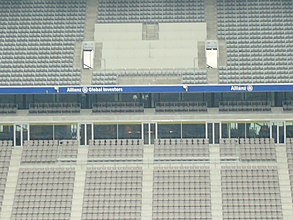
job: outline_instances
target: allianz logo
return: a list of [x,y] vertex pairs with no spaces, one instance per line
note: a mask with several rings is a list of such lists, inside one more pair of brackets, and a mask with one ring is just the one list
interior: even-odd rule
[[83,86],[85,87],[70,87],[65,90],[69,93],[112,93],[123,92],[123,88],[119,87],[89,87]]
[[67,92],[72,93],[81,93],[96,92],[102,92],[102,88],[86,87],[87,86],[83,87],[71,87],[67,88]]
[[70,87],[69,89],[68,87],[66,91],[69,92],[80,92],[83,90],[80,88]]
[[253,91],[253,86],[252,85],[248,85],[246,86],[231,86],[231,89],[229,90],[234,91],[250,91],[248,92]]

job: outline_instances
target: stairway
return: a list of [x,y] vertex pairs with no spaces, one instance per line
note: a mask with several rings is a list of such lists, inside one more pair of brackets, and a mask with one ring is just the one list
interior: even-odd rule
[[218,69],[210,68],[206,69],[208,70],[207,74],[208,78],[208,83],[211,84],[218,84],[219,78],[218,80],[219,76],[219,72]]
[[289,176],[288,165],[286,149],[286,145],[276,145],[276,150],[278,165],[279,182],[280,188],[281,200],[283,215],[283,219],[285,220],[293,219],[293,209],[292,205],[291,188]]
[[223,39],[219,39],[218,43],[219,49],[218,65],[219,66],[227,66],[227,48],[226,41]]
[[94,41],[94,36],[95,26],[97,18],[97,14],[98,2],[97,0],[88,0],[87,3],[87,9],[86,16],[85,27],[84,40],[87,41]]
[[153,172],[154,166],[153,168],[154,145],[145,145],[144,148],[144,154],[143,173],[143,177],[142,198],[142,210],[141,212],[142,220],[147,220],[152,219],[152,205],[153,185]]
[[199,41],[198,44],[198,68],[201,69],[206,69],[206,59],[205,46],[205,42],[203,41]]
[[[85,25],[84,40],[85,41],[94,41],[95,23],[96,25],[97,16],[97,12],[98,4],[97,0],[88,0],[87,3],[87,8]],[[79,68],[81,68],[82,69],[81,73],[81,85],[91,85],[92,77],[93,73],[93,69],[83,69],[82,68],[81,56],[82,52],[82,47],[80,46],[81,47],[76,46],[75,55],[77,61],[75,63],[79,61]]]
[[10,165],[8,174],[7,179],[5,191],[3,197],[2,210],[0,214],[0,219],[3,220],[7,220],[11,219],[14,197],[17,184],[18,174],[20,166],[21,156],[22,152],[22,148],[14,148],[13,150],[12,148],[12,153],[10,161]]
[[77,41],[76,43],[75,41],[75,51],[73,65],[74,63],[74,68],[80,69],[82,68],[81,64],[82,66],[82,60],[81,62],[82,54],[82,43],[81,41]]
[[211,205],[212,219],[222,219],[222,202],[221,181],[221,166],[219,162],[220,160],[220,150],[219,145],[210,145],[210,157],[211,163],[210,168],[211,188]]
[[71,216],[71,220],[78,220],[82,219],[82,213],[83,199],[85,183],[86,176],[87,160],[88,148],[83,147],[79,147],[78,152],[77,164],[75,168],[76,173],[75,174],[75,179],[73,196],[72,203]]
[[143,24],[142,36],[142,40],[159,40],[159,24],[155,23],[157,24]]
[[[217,40],[217,0],[205,0],[205,17],[207,25],[207,40]],[[212,69],[208,68],[208,83],[211,84],[218,84],[219,80],[219,73],[218,69]],[[219,66],[223,63],[225,63],[225,56],[223,59],[222,57],[225,52],[222,47],[222,45],[220,46],[219,44],[218,53],[219,51],[218,58],[218,66]]]
[[207,25],[207,40],[216,40],[217,38],[217,10],[216,5],[217,7],[217,1],[215,0],[205,0],[205,18]]
[[95,49],[94,64],[94,70],[100,70],[102,66],[102,55],[103,43],[95,43]]

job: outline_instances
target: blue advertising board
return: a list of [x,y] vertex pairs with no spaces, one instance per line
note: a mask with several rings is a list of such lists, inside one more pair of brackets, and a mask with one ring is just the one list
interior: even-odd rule
[[62,86],[30,87],[0,87],[0,94],[112,94],[135,93],[218,93],[253,92],[288,92],[293,91],[293,84],[254,84],[250,85],[169,85],[147,86]]

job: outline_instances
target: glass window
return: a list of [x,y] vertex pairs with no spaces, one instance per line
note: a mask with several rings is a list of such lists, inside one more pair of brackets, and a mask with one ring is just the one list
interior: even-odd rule
[[274,122],[272,122],[272,127],[271,125],[272,129],[272,138],[274,139],[275,143],[279,142],[277,140],[277,136],[278,130],[277,132],[278,128],[278,123]]
[[87,139],[86,145],[88,145],[90,140],[92,140],[92,124],[86,124]]
[[144,133],[144,144],[149,144],[149,124],[145,124],[143,125]]
[[154,142],[156,135],[156,128],[155,124],[151,123],[153,124],[150,124],[150,132],[151,144],[154,144]]
[[286,122],[286,138],[293,138],[293,122]]
[[278,136],[279,134],[278,139],[278,143],[284,143],[284,122],[277,122],[278,130]]
[[118,124],[118,138],[121,139],[140,139],[142,138],[141,134],[141,124]]
[[205,138],[206,135],[205,134],[206,129],[205,128],[205,124],[182,124],[182,138]]
[[238,137],[241,138],[245,138],[245,123],[240,123],[236,124],[238,125]]
[[170,138],[181,138],[181,124],[158,124],[158,137],[159,139]]
[[229,124],[227,123],[222,123],[221,126],[221,138],[229,138]]
[[204,101],[204,97],[203,93],[183,93],[182,95],[182,99],[185,101],[199,102],[203,102]]
[[77,138],[77,125],[75,124],[70,124],[66,125],[54,125],[54,139],[57,140],[76,140]]
[[246,134],[247,138],[269,138],[270,136],[270,127],[269,122],[253,122],[249,123],[246,123]]
[[54,102],[54,95],[48,94],[35,94],[34,96],[33,94],[34,103],[50,103]]
[[225,123],[222,123],[222,138],[244,138],[245,136],[245,123],[229,122]]
[[86,145],[85,140],[85,124],[80,124],[79,128],[80,134],[80,145]]
[[284,95],[284,97],[285,95],[284,100],[293,100],[293,92],[285,92]]
[[122,102],[140,102],[141,100],[141,95],[136,93],[131,93],[127,94],[121,94],[120,97]]
[[15,96],[17,95],[0,95],[0,103],[15,103],[15,99],[16,97]]
[[15,131],[16,138],[16,146],[21,146],[21,125],[17,125],[15,126],[16,132]]
[[228,129],[229,134],[229,138],[238,138],[238,124],[236,123],[229,123],[228,125],[229,131]]
[[278,107],[282,107],[282,104],[285,99],[284,97],[285,97],[284,93],[282,92],[275,92],[273,97],[274,97],[274,103],[275,105],[273,106]]
[[29,125],[26,124],[22,125],[23,137],[23,141],[29,140],[28,139],[28,126]]
[[30,140],[53,140],[53,125],[30,125]]
[[168,102],[179,101],[180,94],[176,93],[177,94],[163,93],[158,94],[160,95],[160,101],[163,102]]
[[214,142],[215,144],[219,144],[220,134],[219,136],[220,131],[219,133],[220,124],[218,123],[214,123]]
[[93,98],[92,102],[94,103],[103,102],[115,102],[118,96],[118,94],[102,94],[104,95],[98,94],[95,94],[91,95]]
[[13,142],[14,136],[14,129],[13,125],[0,125],[0,140],[12,140]]
[[252,93],[245,93],[246,97],[246,100],[249,101],[271,101],[271,93],[261,92],[256,92]]
[[213,123],[208,123],[208,134],[209,144],[213,144],[213,136],[214,138],[213,134],[214,136],[213,131]]
[[58,101],[56,102],[65,103],[79,103],[80,101],[80,95],[78,94],[58,94],[56,98]]
[[221,99],[221,101],[241,101],[243,98],[242,99],[243,95],[242,93],[223,93]]
[[117,124],[103,124],[105,125],[98,124],[100,125],[96,124],[94,126],[94,139],[117,139]]

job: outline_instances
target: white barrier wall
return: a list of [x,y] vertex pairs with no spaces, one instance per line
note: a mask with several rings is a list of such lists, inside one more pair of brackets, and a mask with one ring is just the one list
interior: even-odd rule
[[206,41],[206,23],[165,23],[159,24],[159,40],[143,40],[142,38],[143,24],[96,24],[95,35],[95,41],[103,43],[102,58],[102,69],[131,69],[136,68],[140,69],[171,68],[198,68],[198,41]]
[[214,40],[209,40],[207,41],[206,42],[206,58],[207,66],[211,67],[212,68],[218,68],[218,41]]

